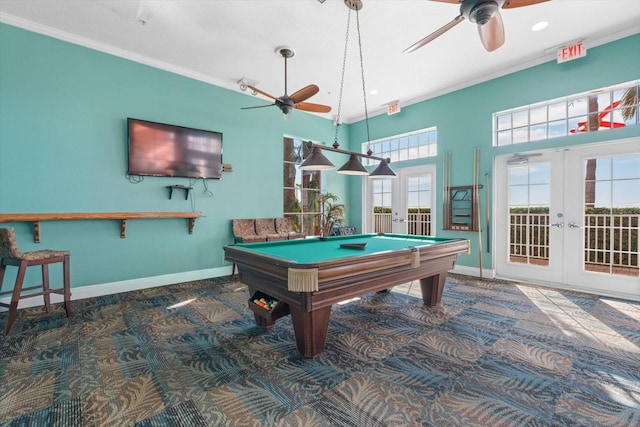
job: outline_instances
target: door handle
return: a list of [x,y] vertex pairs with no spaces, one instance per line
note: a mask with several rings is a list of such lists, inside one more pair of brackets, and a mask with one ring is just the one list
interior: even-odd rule
[[551,227],[563,228],[563,222],[559,222],[551,224]]
[[405,222],[405,219],[404,218],[400,218],[399,221],[400,222]]
[[568,224],[569,228],[573,229],[578,228],[582,228],[582,226],[581,226],[576,223],[572,221]]

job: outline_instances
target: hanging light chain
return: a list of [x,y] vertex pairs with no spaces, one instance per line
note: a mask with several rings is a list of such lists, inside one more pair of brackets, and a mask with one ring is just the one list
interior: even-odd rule
[[347,19],[346,32],[344,49],[343,60],[341,75],[341,79],[340,86],[338,107],[336,119],[336,127],[334,141],[334,148],[339,148],[338,137],[338,132],[340,124],[341,106],[342,99],[346,66],[348,47],[349,34],[351,13],[351,9],[349,9]]
[[369,122],[367,102],[365,81],[364,72],[361,37],[359,17],[358,11],[356,9],[356,17],[358,38],[358,42],[360,59],[361,73],[363,94],[365,117],[365,121],[367,136],[367,154],[370,155],[373,153],[370,147],[370,137]]
[[[337,172],[352,175],[367,175],[367,171],[356,157],[366,158],[370,160],[377,160],[381,162],[373,172],[369,173],[369,178],[393,178],[397,176],[388,165],[391,159],[374,156],[370,146],[370,138],[369,119],[366,95],[366,87],[364,73],[364,66],[359,16],[358,12],[362,5],[362,0],[344,0],[345,4],[349,9],[347,20],[347,24],[338,105],[336,120],[335,140],[332,147],[314,144],[310,142],[306,146],[313,152],[303,163],[300,168],[303,170],[325,170],[333,167],[332,163],[322,155],[322,150],[327,150],[350,155],[350,160]],[[338,137],[338,132],[340,124],[340,118],[346,66],[350,26],[351,10],[356,10],[356,19],[358,38],[358,43],[363,95],[364,103],[367,138],[367,153],[344,150],[339,148]]]
[[364,71],[361,36],[360,25],[358,9],[356,9],[356,19],[358,39],[359,54],[361,70],[362,83],[364,106],[365,116],[365,120],[367,135],[367,146],[369,149],[370,142],[370,138],[369,123],[367,103],[366,91]]

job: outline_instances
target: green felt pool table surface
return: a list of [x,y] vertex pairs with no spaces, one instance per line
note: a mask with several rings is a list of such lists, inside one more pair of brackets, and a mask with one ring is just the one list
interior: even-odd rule
[[[296,240],[265,242],[234,245],[238,248],[244,248],[258,254],[300,264],[311,264],[346,257],[365,256],[388,251],[395,251],[421,247],[458,240],[452,239],[423,236],[392,234],[379,234],[366,234],[342,236],[333,236],[325,238],[316,237]],[[341,244],[358,244],[360,243],[366,244],[364,249],[342,248]]]

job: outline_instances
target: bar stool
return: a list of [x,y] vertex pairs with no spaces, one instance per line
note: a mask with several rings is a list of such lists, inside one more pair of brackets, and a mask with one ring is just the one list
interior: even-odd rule
[[[42,250],[22,253],[17,247],[14,228],[0,228],[0,291],[2,287],[6,265],[17,266],[18,270],[13,291],[0,292],[0,295],[12,294],[10,305],[0,301],[0,305],[9,308],[9,312],[3,335],[8,334],[15,319],[19,300],[43,295],[46,311],[50,312],[50,293],[64,294],[65,311],[68,318],[71,314],[70,269],[70,251]],[[63,287],[58,289],[49,289],[49,264],[58,263],[63,262]],[[25,288],[22,287],[27,266],[42,266],[42,284]],[[43,292],[30,293],[22,296],[22,292],[41,288]]]

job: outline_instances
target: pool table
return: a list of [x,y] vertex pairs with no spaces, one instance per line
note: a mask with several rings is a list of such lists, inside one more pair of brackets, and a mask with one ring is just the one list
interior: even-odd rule
[[[237,268],[240,281],[248,286],[250,297],[248,302],[255,315],[256,324],[265,327],[272,326],[277,318],[286,315],[291,315],[298,350],[304,357],[313,358],[324,350],[332,304],[373,292],[386,290],[394,286],[416,280],[420,281],[424,305],[437,305],[441,299],[447,272],[454,268],[458,253],[469,252],[470,244],[467,239],[434,237],[379,233],[241,244],[224,246],[225,259],[234,263]],[[254,296],[264,296],[278,301],[278,306],[269,310],[257,306],[253,301]]]

